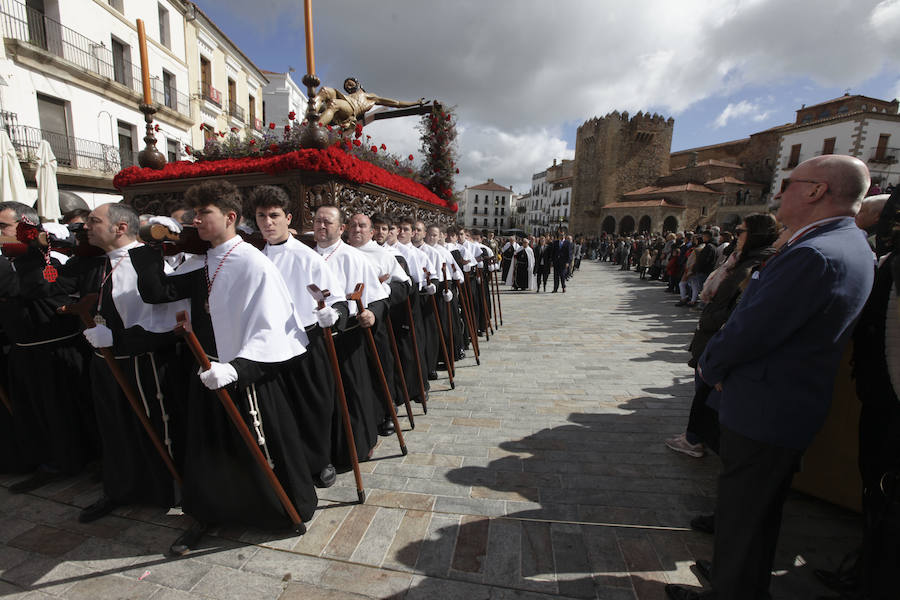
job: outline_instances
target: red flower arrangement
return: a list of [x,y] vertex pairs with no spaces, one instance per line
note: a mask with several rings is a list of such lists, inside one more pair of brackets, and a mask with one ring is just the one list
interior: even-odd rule
[[[434,205],[456,209],[456,205],[436,195],[424,186],[403,176],[393,174],[372,164],[349,155],[335,145],[324,150],[304,149],[274,156],[238,158],[197,162],[181,161],[167,164],[163,169],[157,170],[135,166],[124,169],[115,176],[113,183],[119,189],[132,185],[157,181],[226,175],[230,174],[262,172],[272,174],[290,170],[314,171],[331,174],[356,183],[369,183],[411,196]],[[450,190],[443,189],[446,195]]]

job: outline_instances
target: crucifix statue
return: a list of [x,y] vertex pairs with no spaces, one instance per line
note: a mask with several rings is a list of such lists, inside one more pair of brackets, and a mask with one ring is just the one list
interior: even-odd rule
[[322,86],[313,98],[315,112],[318,116],[318,120],[323,126],[328,125],[338,126],[346,130],[353,129],[359,120],[367,122],[371,120],[366,118],[365,114],[376,105],[394,108],[425,107],[426,103],[424,98],[411,102],[405,102],[383,97],[367,92],[359,83],[357,79],[351,77],[344,80],[343,90]]

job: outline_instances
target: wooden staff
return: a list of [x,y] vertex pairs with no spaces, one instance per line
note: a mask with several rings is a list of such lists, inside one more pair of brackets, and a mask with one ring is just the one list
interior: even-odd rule
[[[477,343],[477,337],[475,334],[471,313],[468,304],[469,300],[464,288],[456,281],[456,290],[461,302],[461,308],[466,326],[472,341],[472,346],[476,361],[476,364],[480,366],[480,356]],[[455,273],[456,269],[455,265],[453,265],[451,270]]]
[[495,289],[497,289],[496,299],[497,305],[496,309],[499,313],[500,325],[503,326],[502,311],[502,307],[497,280],[497,273],[495,270],[493,273],[495,281]]
[[[450,361],[448,364],[448,372],[451,371],[455,376],[455,346],[453,334],[453,326],[451,304],[445,301],[448,322],[449,350]],[[443,287],[444,291],[448,291],[448,285],[446,263],[442,263]]]
[[5,389],[0,385],[0,403],[2,403],[12,416],[14,414],[13,407],[10,399]]
[[[438,331],[438,337],[448,374],[451,389],[455,389],[455,385],[453,375],[449,365],[450,365],[446,345],[443,336],[442,327],[440,323],[439,312],[436,302],[434,298],[434,294],[429,295],[433,309],[436,324]],[[430,280],[430,274],[427,268],[423,268],[427,280]]]
[[410,398],[405,380],[405,375],[396,340],[393,330],[392,321],[389,314],[386,317],[386,323],[393,356],[394,356],[395,368],[399,377],[404,398],[404,402],[408,418],[409,418],[411,429],[415,429],[415,424],[410,402]]
[[[272,468],[267,461],[229,394],[224,388],[218,388],[215,392],[230,419],[234,425],[254,459],[265,475],[272,489],[294,525],[295,531],[302,535],[306,531],[306,527]],[[177,323],[174,332],[183,337],[203,371],[207,371],[212,367],[210,361],[192,329],[187,311],[179,311],[176,316]]]
[[[117,382],[125,395],[132,409],[173,478],[181,486],[182,480],[169,454],[149,420],[141,402],[132,388],[130,383],[117,361],[110,348],[99,348],[100,352]],[[86,330],[97,326],[91,315],[92,308],[98,305],[98,294],[92,293],[84,296],[76,303],[58,308],[57,312],[61,314],[73,314],[79,317]]]
[[[396,413],[381,361],[378,354],[371,328],[367,327],[362,327],[365,334],[370,352],[376,367],[387,407],[396,431],[402,455],[407,455],[408,452],[398,419]],[[358,314],[365,310],[361,299],[364,288],[364,283],[358,283],[355,288],[353,293],[347,296],[347,300],[356,302]]]
[[407,313],[408,317],[416,367],[422,401],[423,413],[427,415],[427,400],[420,355],[415,330],[415,325],[411,308],[411,302],[408,296],[406,300]]
[[[357,489],[359,503],[364,505],[366,496],[363,486],[353,432],[344,388],[336,351],[330,327],[324,327],[322,332],[329,357],[337,393],[338,407],[341,413],[342,422],[346,438]],[[308,284],[307,289],[316,301],[318,310],[325,308],[325,300],[331,293],[327,290],[321,290],[314,284]]]
[[471,328],[470,335],[472,339],[473,346],[476,350],[477,354],[480,355],[480,346],[478,342],[475,307],[474,306],[474,296],[471,289],[469,273],[464,270],[463,272],[464,280],[463,284],[465,288],[465,294],[470,314]]
[[[493,310],[494,330],[500,329],[497,325],[497,303],[499,300],[499,284],[496,271],[488,271],[489,278],[493,283],[491,290],[491,299]],[[517,263],[514,263],[514,269],[518,268]],[[514,270],[513,280],[515,283],[515,272]]]

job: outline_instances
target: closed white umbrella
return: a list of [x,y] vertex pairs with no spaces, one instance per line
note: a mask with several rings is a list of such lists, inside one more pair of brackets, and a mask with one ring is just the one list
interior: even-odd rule
[[6,131],[0,129],[0,202],[13,201],[31,205],[27,200],[28,194],[24,178],[15,148],[14,148]]
[[38,148],[38,165],[36,173],[36,178],[38,189],[38,195],[37,210],[40,217],[53,222],[62,216],[59,207],[59,194],[56,175],[57,171],[57,160],[52,151],[49,142],[42,140]]

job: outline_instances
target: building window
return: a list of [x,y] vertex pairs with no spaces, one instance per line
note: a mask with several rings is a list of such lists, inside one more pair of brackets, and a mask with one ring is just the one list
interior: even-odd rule
[[159,40],[162,45],[167,48],[171,48],[169,18],[169,11],[160,4],[158,4],[159,30]]
[[495,228],[496,228],[498,224],[498,220],[496,217],[494,220],[494,224],[493,224]]
[[176,79],[174,75],[164,70],[163,71],[164,104],[168,107],[177,110],[177,94]]
[[67,103],[59,99],[38,94],[37,99],[41,138],[48,141],[59,165],[73,166],[74,158],[74,146],[70,146]]
[[706,206],[702,206],[701,209],[701,216],[706,216],[708,213],[708,207]]
[[123,121],[117,121],[118,133],[118,143],[122,167],[124,168],[135,164],[135,151],[134,147],[135,129],[133,125]]
[[256,116],[255,99],[253,95],[248,95],[249,117],[249,122],[251,126],[255,126]]
[[801,144],[796,144],[791,147],[791,152],[789,160],[786,167],[790,169],[796,167],[799,163],[800,154],[801,150]]
[[180,160],[180,144],[177,140],[173,140],[169,139],[166,144],[167,152],[167,161],[170,163],[176,162]]
[[832,137],[833,138],[828,138],[824,140],[823,145],[822,154],[824,155],[833,154],[835,146],[836,138]]
[[884,161],[887,150],[890,134],[880,134],[878,142],[876,148],[875,157],[874,157],[876,161]]
[[495,206],[495,210],[494,212],[495,216],[499,214],[499,208]]
[[505,207],[501,207],[501,213],[499,214],[504,215],[505,215]]
[[489,219],[485,218],[483,220],[483,226],[487,226],[488,224],[488,220]]
[[479,197],[478,194],[475,194],[475,196],[474,201],[476,205],[479,201]]
[[132,89],[132,71],[130,46],[112,37],[111,42],[113,65],[113,77],[115,81]]
[[495,196],[495,205],[499,205],[500,201],[500,197],[499,196]]
[[120,12],[124,12],[123,5],[123,0],[108,0],[108,4],[112,7]]

